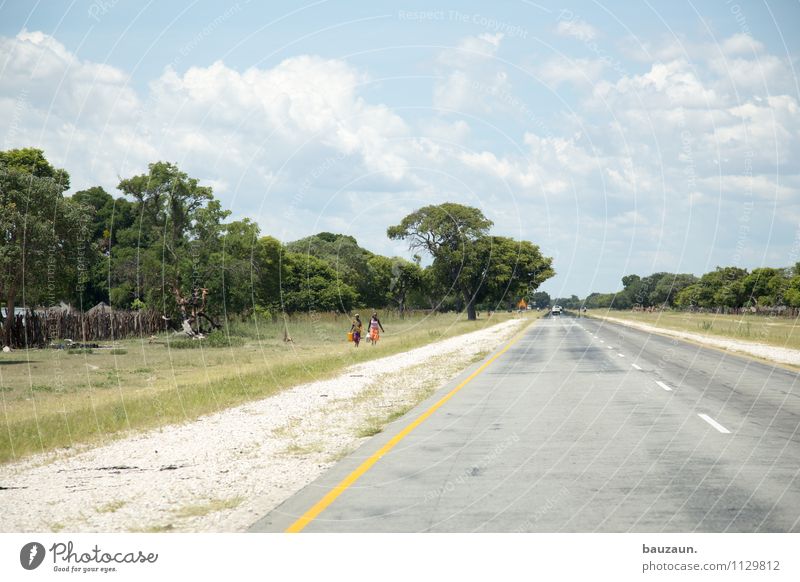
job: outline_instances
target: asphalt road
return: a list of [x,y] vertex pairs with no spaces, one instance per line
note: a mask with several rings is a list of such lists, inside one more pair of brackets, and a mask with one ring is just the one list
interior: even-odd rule
[[[564,316],[538,320],[521,338],[355,479],[352,473],[476,369],[467,372],[255,524],[251,531],[284,531],[305,514],[308,519],[294,528],[309,532],[695,532],[800,532],[800,384],[796,373],[739,356],[597,320]],[[331,493],[349,475],[351,484]],[[307,510],[316,506],[319,513],[309,520]]]

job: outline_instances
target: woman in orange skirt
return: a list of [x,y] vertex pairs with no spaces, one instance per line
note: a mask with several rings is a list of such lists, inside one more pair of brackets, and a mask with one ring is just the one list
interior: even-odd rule
[[380,337],[379,330],[384,333],[384,330],[380,321],[377,316],[377,312],[373,312],[369,325],[369,338],[373,346],[376,344]]

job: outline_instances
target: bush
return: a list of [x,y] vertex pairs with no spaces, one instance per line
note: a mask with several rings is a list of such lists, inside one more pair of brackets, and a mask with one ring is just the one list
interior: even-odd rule
[[67,350],[67,353],[71,355],[86,354],[91,354],[93,353],[93,349],[89,348],[71,348]]
[[202,339],[193,339],[189,338],[173,340],[168,343],[170,347],[176,349],[222,348],[240,346],[245,344],[245,338],[233,335],[228,335],[220,329],[212,332]]

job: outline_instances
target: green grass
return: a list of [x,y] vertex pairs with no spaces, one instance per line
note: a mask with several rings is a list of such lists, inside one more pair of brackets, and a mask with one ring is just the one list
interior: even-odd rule
[[[304,316],[285,321],[236,323],[210,343],[162,335],[155,344],[144,339],[116,341],[114,350],[96,350],[69,356],[64,350],[18,350],[8,355],[0,354],[0,464],[41,452],[77,445],[103,442],[127,433],[182,422],[252,400],[268,397],[294,385],[329,377],[350,365],[412,349],[429,343],[509,320],[513,314],[500,313],[471,322],[452,314],[407,317],[403,320],[389,314],[381,316],[386,331],[377,347],[364,343],[357,349],[345,339],[351,321],[346,317],[327,314]],[[190,349],[173,349],[176,342],[188,341],[198,345]],[[284,343],[284,326],[293,341]]]
[[169,342],[170,349],[193,349],[216,348],[226,348],[242,346],[246,344],[246,338],[241,336],[228,334],[221,330],[217,330],[200,339],[174,339]]
[[796,319],[752,314],[734,315],[664,311],[665,312],[643,312],[604,310],[591,310],[588,315],[608,316],[647,324],[673,330],[716,336],[783,347],[793,349],[800,349],[800,322]]

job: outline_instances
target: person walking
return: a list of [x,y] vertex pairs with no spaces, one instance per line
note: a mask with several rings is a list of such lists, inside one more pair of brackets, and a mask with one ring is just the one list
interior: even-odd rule
[[360,315],[355,313],[355,318],[353,322],[352,321],[351,331],[355,347],[358,348],[360,341],[363,328],[363,324],[360,319]]
[[378,320],[377,312],[373,312],[369,324],[369,339],[373,346],[375,345],[380,338],[379,330],[385,333],[385,331],[379,319]]

